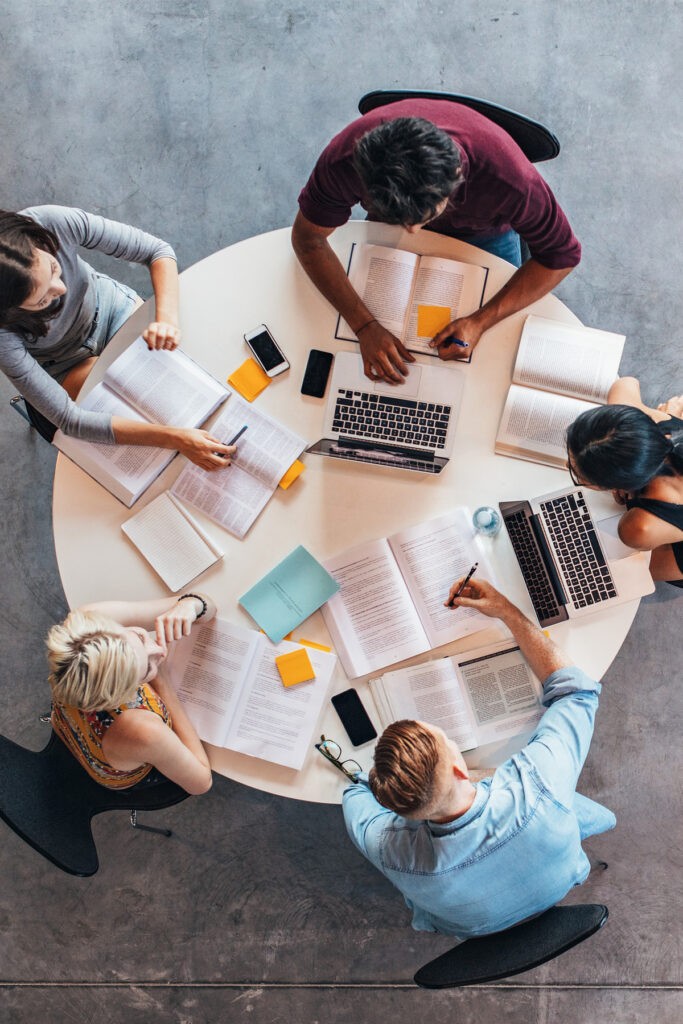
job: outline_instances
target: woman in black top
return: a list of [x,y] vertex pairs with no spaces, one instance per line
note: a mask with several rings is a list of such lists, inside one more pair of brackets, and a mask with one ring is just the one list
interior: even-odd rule
[[653,409],[642,403],[639,381],[634,378],[621,378],[610,389],[607,405],[582,413],[567,430],[568,466],[575,483],[598,489],[611,490],[616,501],[628,508],[619,525],[619,535],[624,543],[637,550],[652,550],[650,569],[654,580],[666,580],[678,586],[683,584],[683,396],[675,397]]

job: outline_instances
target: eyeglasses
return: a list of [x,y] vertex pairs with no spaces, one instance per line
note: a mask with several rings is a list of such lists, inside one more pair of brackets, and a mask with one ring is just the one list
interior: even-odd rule
[[567,461],[567,469],[569,473],[572,483],[576,486],[581,486],[582,482],[577,476],[576,472],[570,460],[568,454]]
[[354,760],[351,759],[341,760],[342,749],[334,740],[326,739],[325,735],[321,735],[321,742],[315,744],[316,749],[331,763],[348,778],[352,781],[356,781],[356,777],[362,770],[361,766]]

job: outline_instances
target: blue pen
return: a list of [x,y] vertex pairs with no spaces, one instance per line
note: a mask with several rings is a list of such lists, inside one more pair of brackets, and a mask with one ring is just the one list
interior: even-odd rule
[[228,442],[228,446],[234,446],[238,440],[248,428],[248,425],[243,425],[234,437]]
[[446,343],[451,343],[463,348],[468,348],[470,344],[462,340],[454,337],[449,338],[445,339]]

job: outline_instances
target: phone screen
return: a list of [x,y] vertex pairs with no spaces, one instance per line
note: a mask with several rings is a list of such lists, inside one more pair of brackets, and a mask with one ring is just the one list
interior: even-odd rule
[[333,358],[332,353],[316,349],[312,349],[309,354],[308,360],[301,388],[301,394],[319,398],[324,396],[325,391]]
[[258,334],[249,338],[247,343],[252,349],[266,372],[267,372],[286,361],[282,353],[277,346],[268,331],[263,331]]
[[349,689],[340,694],[333,696],[331,701],[340,718],[350,740],[354,746],[359,746],[377,737],[377,733],[355,689]]

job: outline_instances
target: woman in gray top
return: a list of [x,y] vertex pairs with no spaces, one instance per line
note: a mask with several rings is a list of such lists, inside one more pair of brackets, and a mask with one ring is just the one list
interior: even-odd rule
[[223,445],[206,431],[144,423],[102,413],[81,410],[73,401],[98,355],[141,301],[133,290],[96,271],[78,256],[78,248],[97,249],[115,257],[148,265],[155,297],[156,317],[142,335],[150,349],[172,349],[178,346],[178,276],[174,250],[164,241],[133,227],[70,207],[39,206],[16,213],[0,211],[0,367],[30,405],[64,433],[95,442],[147,445],[177,450],[205,469],[225,468],[235,448]]

